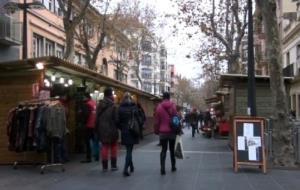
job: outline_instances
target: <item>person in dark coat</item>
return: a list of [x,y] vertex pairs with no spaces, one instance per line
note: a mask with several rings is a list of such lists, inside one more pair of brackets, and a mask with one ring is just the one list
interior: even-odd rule
[[[120,106],[119,109],[119,121],[118,128],[120,129],[121,133],[121,144],[126,146],[126,151],[125,163],[124,167],[123,174],[125,177],[130,176],[129,171],[128,173],[128,168],[130,168],[130,172],[134,172],[134,168],[132,158],[132,153],[134,144],[138,144],[139,142],[139,134],[135,134],[129,130],[129,124],[131,119],[136,119],[137,122],[140,113],[137,106],[132,99],[130,94],[127,91],[124,96]],[[133,118],[132,114],[134,114]]]
[[192,137],[196,136],[195,135],[195,131],[197,131],[197,133],[199,133],[198,128],[198,118],[199,120],[197,110],[198,109],[194,108],[193,109],[189,116],[190,120],[190,124],[192,127]]
[[103,171],[107,171],[108,169],[108,153],[110,149],[111,151],[111,170],[114,171],[118,170],[117,166],[117,162],[118,136],[119,138],[117,125],[118,121],[118,111],[117,107],[114,103],[113,93],[111,88],[106,88],[104,91],[104,99],[99,101],[98,106],[97,104],[96,121],[96,126],[97,136],[102,145],[101,147],[101,151],[102,165]]

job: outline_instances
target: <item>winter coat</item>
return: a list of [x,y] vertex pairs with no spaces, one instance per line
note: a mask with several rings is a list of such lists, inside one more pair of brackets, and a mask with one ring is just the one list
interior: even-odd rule
[[199,120],[197,112],[191,112],[189,115],[189,120],[190,124],[194,127],[196,127],[198,123],[198,118]]
[[97,108],[96,102],[92,99],[87,99],[89,100],[85,101],[85,106],[86,108],[85,112],[88,112],[84,114],[85,116],[85,127],[88,128],[95,128],[96,118],[96,106]]
[[118,110],[116,106],[111,99],[105,97],[104,99],[99,101],[97,108],[96,119],[96,131],[99,139],[102,144],[109,144],[117,142],[118,138],[118,131],[117,127],[118,119]]
[[173,133],[173,130],[171,129],[170,122],[170,115],[176,115],[177,113],[175,104],[173,103],[169,100],[163,100],[157,107],[155,113],[155,129],[154,129],[156,134],[168,134]]
[[139,136],[137,135],[133,135],[129,130],[129,125],[128,125],[131,118],[131,114],[133,110],[135,114],[134,118],[138,120],[138,117],[143,117],[138,114],[142,114],[138,111],[136,104],[132,103],[124,102],[126,103],[122,103],[119,108],[119,119],[118,128],[120,129],[121,133],[121,143],[124,145],[129,145],[138,144],[139,142]]

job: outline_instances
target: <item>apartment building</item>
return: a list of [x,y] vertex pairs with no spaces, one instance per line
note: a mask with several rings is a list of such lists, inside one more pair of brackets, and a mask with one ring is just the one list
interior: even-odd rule
[[175,65],[171,64],[169,64],[168,67],[168,75],[169,75],[168,77],[170,85],[170,91],[171,95],[174,95],[176,89],[177,81],[175,70]]
[[[63,13],[60,8],[57,0],[27,0],[27,3],[39,2],[45,7],[42,9],[28,9],[26,22],[27,24],[27,58],[33,58],[47,56],[55,56],[63,59],[66,37],[63,22]],[[96,65],[97,71],[110,77],[127,83],[128,63],[130,42],[126,36],[116,29],[107,21],[107,27],[114,31],[105,38],[105,45],[98,55]],[[22,58],[22,40],[21,36],[23,17],[22,11],[18,11],[8,14],[3,7],[7,1],[13,1],[19,3],[23,3],[23,0],[1,0],[0,39],[0,61],[17,60]],[[74,63],[84,67],[88,67],[86,60],[86,56],[85,50],[82,44],[75,35],[75,48]],[[88,28],[91,42],[90,44],[92,48],[95,46],[95,41],[99,36],[94,25],[90,24]],[[102,15],[94,8],[91,5],[88,9],[88,17],[98,18],[100,20]]]
[[[253,35],[254,43],[254,53],[255,73],[257,75],[269,75],[268,63],[267,63],[266,59],[266,55],[265,46],[266,48],[265,33],[263,24],[258,14],[259,14],[257,7],[253,16],[253,25],[254,31]],[[247,74],[248,56],[248,32],[246,28],[245,34],[242,40],[240,50],[241,54],[240,58],[241,66],[241,71],[243,74]]]
[[127,31],[131,34],[132,41],[136,42],[134,49],[133,47],[132,56],[134,57],[130,63],[129,78],[129,84],[135,87],[155,95],[161,95],[163,91],[169,91],[169,82],[167,79],[167,51],[165,46],[160,42],[156,39],[154,35],[149,33],[142,25],[138,25],[138,27],[134,27]]
[[280,30],[280,33],[282,41],[282,59],[285,77],[286,76],[296,77],[290,89],[290,109],[296,112],[296,119],[300,119],[300,90],[299,86],[300,66],[300,1],[290,0],[278,0],[278,18]]
[[167,91],[170,91],[170,82],[168,80],[168,70],[167,53],[166,46],[162,45],[160,47],[160,85],[159,90],[160,88],[160,93]]

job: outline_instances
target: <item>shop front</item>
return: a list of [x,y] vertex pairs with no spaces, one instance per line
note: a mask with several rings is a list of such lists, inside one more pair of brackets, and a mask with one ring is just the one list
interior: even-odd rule
[[[144,109],[147,120],[145,126],[144,134],[148,134],[152,132],[153,128],[153,112],[155,107],[159,100],[158,97],[139,90],[135,88],[78,65],[70,63],[54,57],[46,57],[42,58],[32,59],[27,60],[6,62],[0,63],[0,96],[2,100],[0,108],[0,164],[8,164],[17,161],[34,162],[44,162],[46,157],[45,154],[39,154],[34,150],[12,151],[8,149],[8,143],[10,139],[7,132],[8,116],[10,112],[13,108],[25,108],[30,110],[42,104],[47,104],[48,107],[53,105],[53,102],[58,101],[63,105],[65,111],[66,127],[68,132],[65,140],[67,145],[68,152],[72,153],[77,152],[82,152],[84,145],[82,137],[82,132],[83,126],[80,114],[80,109],[83,99],[84,93],[89,92],[92,98],[98,101],[104,97],[103,91],[107,87],[112,87],[115,99],[115,103],[119,103],[122,97],[125,92],[130,92],[134,98],[139,102]],[[27,144],[30,142],[23,142]]]

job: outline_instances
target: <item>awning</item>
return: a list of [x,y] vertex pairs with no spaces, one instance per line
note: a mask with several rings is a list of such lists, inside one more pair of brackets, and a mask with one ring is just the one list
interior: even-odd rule
[[10,72],[14,72],[36,70],[36,63],[43,63],[46,70],[47,69],[56,69],[59,71],[63,72],[79,77],[94,81],[94,82],[109,86],[134,93],[140,95],[147,97],[153,100],[157,99],[159,101],[160,97],[151,94],[140,90],[136,88],[129,85],[125,84],[120,81],[113,79],[89,69],[77,64],[72,63],[62,59],[55,57],[42,57],[40,58],[35,58],[23,60],[19,60],[3,62],[0,62],[0,73],[8,74]]

